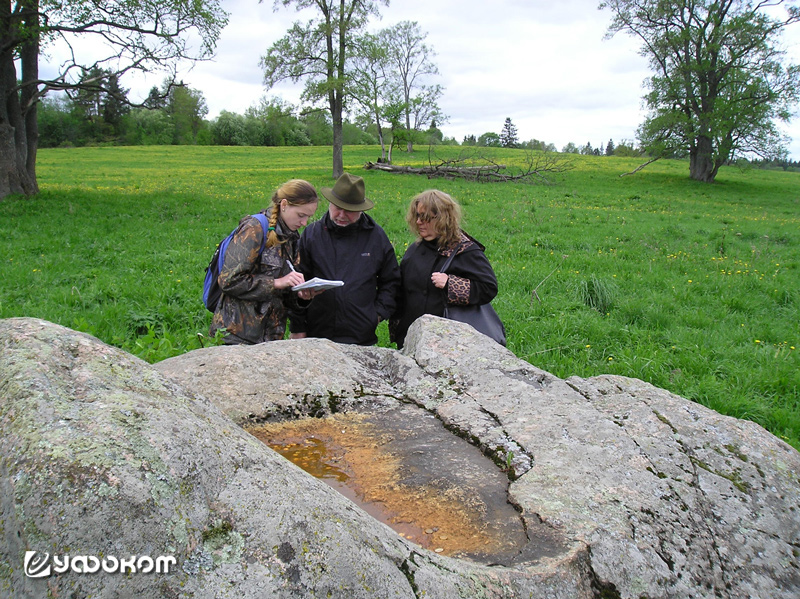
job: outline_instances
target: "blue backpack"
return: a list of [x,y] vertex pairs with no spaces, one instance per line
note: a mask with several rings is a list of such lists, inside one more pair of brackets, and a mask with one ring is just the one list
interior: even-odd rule
[[[238,227],[219,243],[213,256],[206,270],[205,278],[203,288],[203,302],[206,308],[213,313],[216,309],[218,303],[222,292],[218,282],[221,267],[224,263],[225,253],[229,244],[238,228]],[[269,226],[266,215],[259,213],[251,215],[260,222],[264,233],[259,253],[259,257],[264,250],[267,238]]]

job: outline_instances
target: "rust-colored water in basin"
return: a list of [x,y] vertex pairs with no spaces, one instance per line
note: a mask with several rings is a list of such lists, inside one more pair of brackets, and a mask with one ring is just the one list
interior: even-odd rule
[[[484,562],[509,564],[530,558],[528,534],[519,513],[507,500],[508,478],[474,446],[447,431],[436,418],[418,408],[402,406],[369,414],[339,414],[323,418],[311,418],[249,427],[248,431],[303,469],[324,481],[409,540],[421,546],[445,555],[469,558]],[[557,552],[556,547],[539,545],[538,556]]]

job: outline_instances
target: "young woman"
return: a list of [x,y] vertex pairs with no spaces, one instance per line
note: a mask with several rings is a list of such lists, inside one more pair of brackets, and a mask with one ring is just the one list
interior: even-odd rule
[[269,223],[264,251],[260,253],[264,230],[258,219],[249,215],[242,219],[226,252],[224,263],[220,268],[219,282],[222,294],[213,317],[210,332],[212,336],[219,330],[225,329],[225,344],[252,344],[284,338],[289,308],[300,309],[311,296],[308,292],[293,292],[291,288],[305,281],[304,276],[294,270],[298,258],[297,254],[298,230],[306,225],[317,209],[318,199],[315,188],[307,181],[295,179],[282,184],[272,196],[271,206],[263,211]]
[[[407,221],[411,231],[417,235],[417,239],[406,251],[400,265],[402,280],[397,312],[390,325],[393,340],[397,343],[398,349],[402,347],[409,327],[416,319],[424,314],[443,315],[445,303],[460,305],[481,304],[489,303],[496,295],[498,290],[496,276],[484,252],[485,247],[461,230],[461,208],[451,196],[439,190],[428,190],[418,195],[412,200],[407,213]],[[455,253],[447,272],[441,272],[441,266]]]

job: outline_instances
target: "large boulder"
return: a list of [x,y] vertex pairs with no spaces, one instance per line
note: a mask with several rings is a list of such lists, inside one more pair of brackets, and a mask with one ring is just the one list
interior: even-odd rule
[[[566,599],[591,596],[587,551],[582,546],[560,557],[555,568],[544,562],[521,571],[493,568],[424,551],[375,520],[331,488],[297,468],[242,429],[216,405],[138,359],[88,336],[39,319],[0,320],[0,539],[0,596],[16,599],[54,597],[277,598],[550,597]],[[217,348],[201,356],[262,365],[260,374],[252,373],[267,388],[274,385],[292,392],[280,370],[288,354],[315,350],[325,365],[336,369],[339,353],[335,344],[311,341],[303,343],[278,343],[249,348]],[[219,378],[228,381],[230,373],[223,368]],[[315,377],[311,369],[296,376]],[[225,409],[239,410],[222,400]],[[295,398],[313,404],[310,397]]]
[[[462,324],[426,316],[412,326],[403,351],[340,345],[317,339],[202,349],[151,366],[92,338],[39,320],[0,320],[0,507],[0,533],[5,541],[0,554],[0,588],[15,597],[69,596],[118,597],[492,597],[577,598],[736,597],[793,598],[800,595],[800,453],[755,424],[726,417],[640,381],[618,377],[561,380],[534,367]],[[531,532],[559,539],[562,552],[509,567],[491,566],[440,556],[406,541],[322,483],[299,470],[239,428],[251,422],[352,410],[390,399],[412,403],[438,417],[452,432],[472,440],[485,454],[510,467],[509,495]],[[176,564],[168,573],[67,572],[45,578],[27,576],[22,566],[27,550],[59,556],[174,556]]]

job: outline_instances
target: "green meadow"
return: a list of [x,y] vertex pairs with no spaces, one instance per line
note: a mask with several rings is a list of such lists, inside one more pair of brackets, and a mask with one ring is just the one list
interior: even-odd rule
[[[366,179],[367,195],[377,203],[371,214],[384,226],[400,257],[412,239],[403,220],[408,202],[418,192],[434,186],[453,195],[465,209],[465,229],[483,243],[499,278],[500,292],[494,304],[509,330],[509,348],[519,357],[561,378],[609,373],[639,378],[729,415],[751,419],[800,449],[800,173],[724,168],[713,185],[691,182],[685,161],[659,161],[632,175],[620,177],[640,165],[639,159],[573,156],[571,169],[547,185],[473,183],[363,170],[364,162],[378,158],[378,147],[345,147],[345,169]],[[35,316],[86,332],[152,362],[216,342],[206,336],[210,317],[200,300],[204,270],[217,242],[235,226],[241,216],[265,208],[275,187],[289,178],[304,178],[318,186],[332,186],[330,148],[159,147],[40,149],[38,171],[41,194],[33,199],[9,198],[0,202],[0,317]],[[427,147],[413,154],[395,153],[395,163],[420,166],[428,162]],[[523,158],[523,151],[496,150],[496,159],[510,164]],[[389,346],[385,323],[380,327],[381,345]],[[460,148],[441,148],[439,152],[458,152]]]

